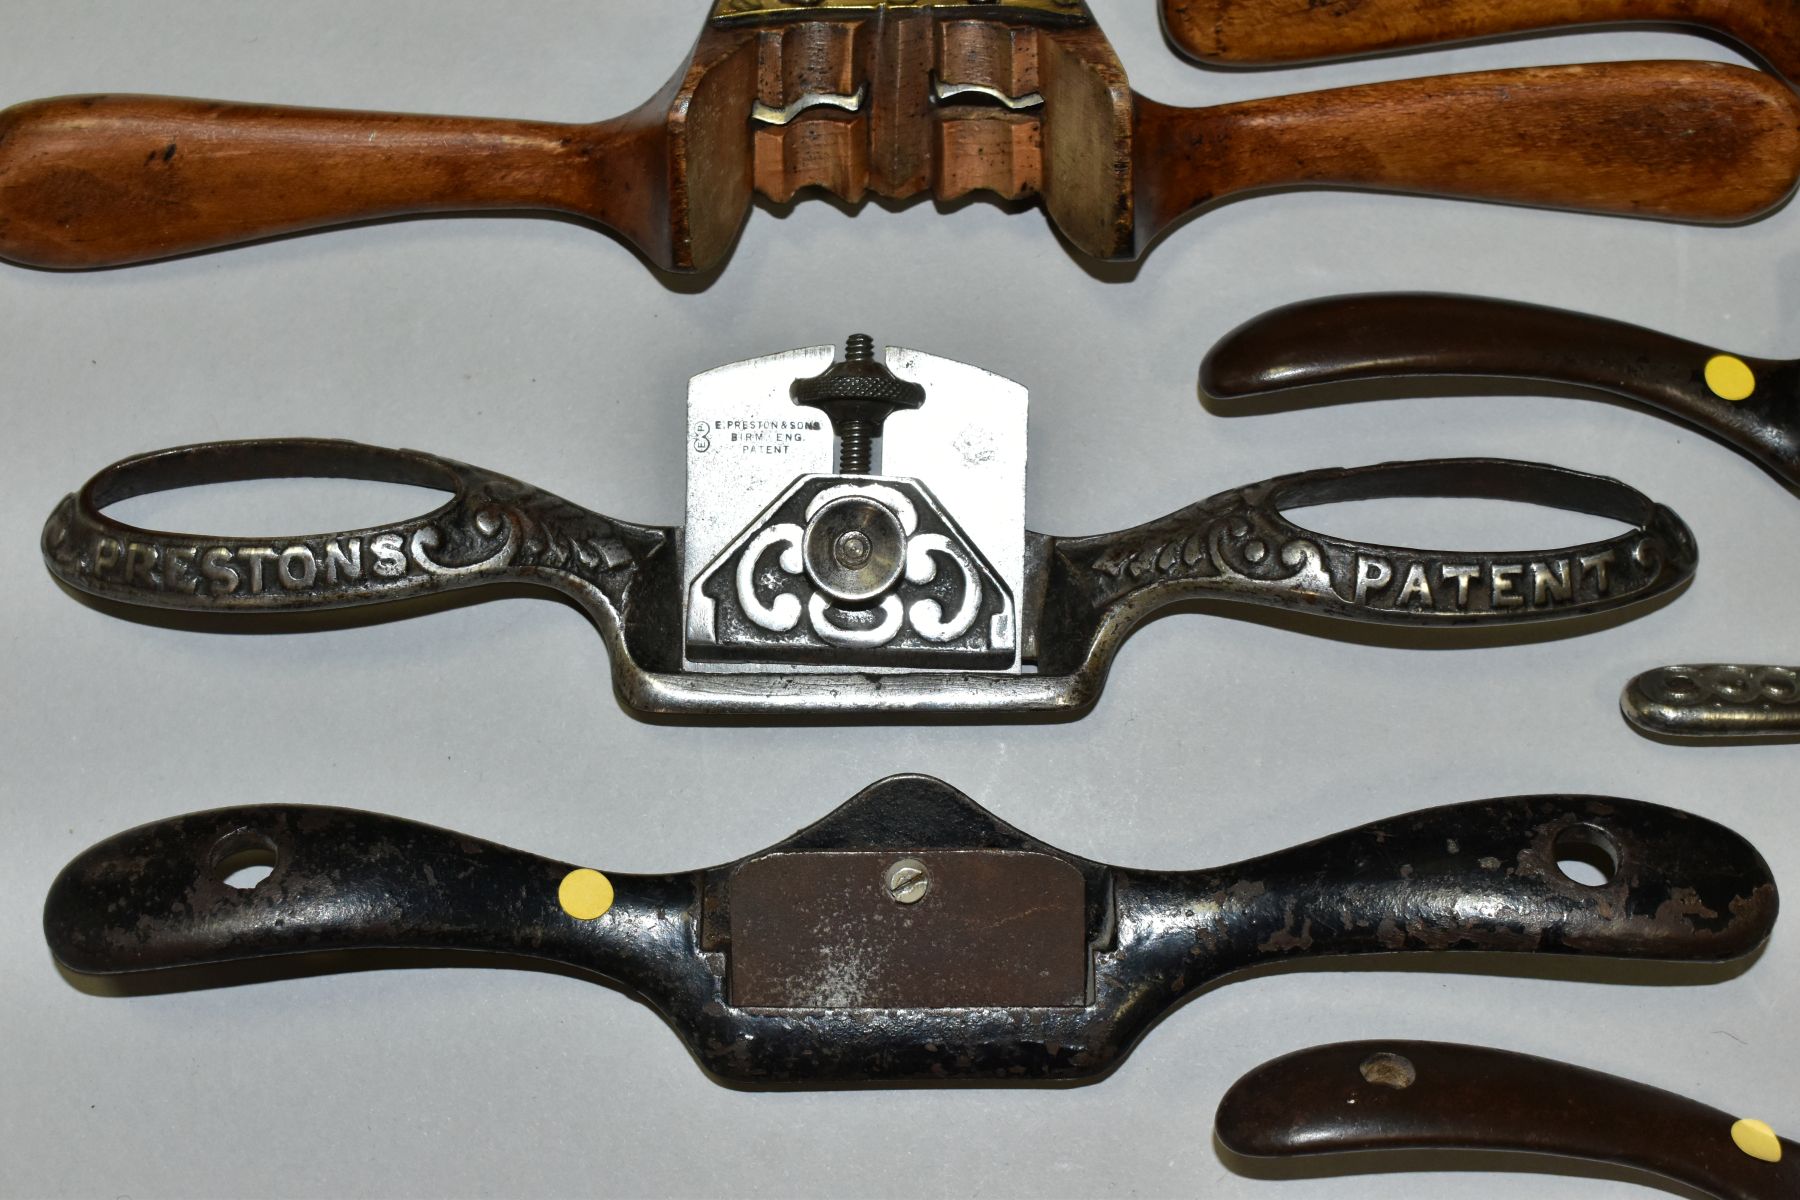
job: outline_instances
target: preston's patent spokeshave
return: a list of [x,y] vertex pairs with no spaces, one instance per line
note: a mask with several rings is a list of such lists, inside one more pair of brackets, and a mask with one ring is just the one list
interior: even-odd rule
[[[1678,516],[1619,482],[1549,466],[1490,459],[1438,460],[1300,473],[1237,489],[1129,530],[1079,538],[1028,533],[1024,525],[1027,395],[1021,386],[966,364],[898,348],[878,360],[871,339],[855,336],[842,363],[826,345],[733,364],[694,378],[688,394],[688,517],[684,530],[636,525],[597,515],[512,479],[426,454],[325,440],[221,442],[148,454],[110,466],[53,511],[41,548],[51,573],[72,587],[115,601],[209,613],[282,612],[364,605],[513,580],[564,591],[591,616],[610,648],[618,693],[638,711],[677,714],[738,714],[1080,711],[1096,699],[1119,643],[1152,612],[1191,598],[1230,600],[1358,621],[1431,627],[1504,626],[1618,609],[1672,592],[1693,574],[1696,546]],[[108,505],[145,493],[200,483],[301,475],[364,478],[439,488],[454,494],[445,506],[410,522],[338,533],[232,538],[131,528],[106,515]],[[1364,544],[1300,528],[1284,509],[1382,496],[1486,497],[1551,505],[1614,519],[1629,529],[1608,539],[1556,549],[1466,553]]]
[[[1776,920],[1777,888],[1759,852],[1734,832],[1697,816],[1634,800],[1558,795],[1498,799],[1424,809],[1235,865],[1198,871],[1145,871],[1105,865],[1057,850],[1012,828],[945,783],[921,775],[882,780],[785,842],[725,866],[658,876],[618,874],[557,862],[407,820],[338,808],[268,805],[221,809],[145,825],[97,844],[69,863],[50,889],[43,921],[55,958],[72,972],[120,974],[324,951],[397,948],[494,952],[549,960],[614,980],[656,1008],[714,1077],[739,1086],[824,1085],[847,1082],[1084,1080],[1106,1074],[1156,1020],[1208,982],[1263,963],[1362,953],[1492,951],[1718,962],[1751,952]],[[247,889],[230,882],[248,855],[273,870]],[[1601,882],[1579,882],[1558,864],[1573,859],[1601,864]]]

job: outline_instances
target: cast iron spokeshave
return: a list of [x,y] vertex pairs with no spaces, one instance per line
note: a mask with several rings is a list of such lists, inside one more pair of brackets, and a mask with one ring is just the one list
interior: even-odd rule
[[[689,391],[687,526],[675,530],[615,521],[503,476],[418,452],[302,439],[216,443],[152,453],[112,465],[54,510],[41,542],[48,569],[70,586],[114,601],[216,614],[345,608],[515,580],[565,592],[591,616],[610,648],[618,693],[636,710],[672,714],[740,714],[1079,711],[1096,700],[1118,645],[1150,613],[1188,599],[1216,598],[1358,621],[1438,627],[1536,622],[1617,609],[1670,593],[1693,574],[1696,549],[1679,517],[1619,482],[1549,466],[1489,459],[1440,460],[1305,472],[1234,490],[1130,530],[1079,538],[1033,534],[1024,527],[1027,397],[1023,387],[969,365],[897,348],[878,360],[871,339],[857,335],[840,363],[824,345],[735,364],[695,377]],[[125,498],[200,483],[299,475],[364,478],[442,488],[454,498],[415,521],[337,533],[234,538],[130,528],[104,511]],[[1301,528],[1284,509],[1381,496],[1489,497],[1556,506],[1622,521],[1626,532],[1584,545],[1538,550],[1463,552],[1362,544]]]
[[[84,851],[54,881],[45,908],[45,932],[56,959],[73,972],[115,974],[305,953],[387,947],[486,951],[548,959],[618,981],[661,1012],[705,1069],[724,1082],[751,1086],[949,1080],[1006,1081],[1097,1078],[1119,1062],[1155,1020],[1207,982],[1264,963],[1331,955],[1464,950],[1717,962],[1747,953],[1767,937],[1777,912],[1776,886],[1757,850],[1733,832],[1700,817],[1633,800],[1557,795],[1486,800],[1418,811],[1231,866],[1197,871],[1147,871],[1103,865],[1053,848],[1007,825],[948,784],[921,775],[882,780],[787,841],[724,867],[658,876],[607,873],[535,856],[398,818],[334,808],[264,805],[216,810],[141,826]],[[1604,882],[1580,883],[1557,864],[1572,857],[1604,861]],[[247,851],[273,870],[247,889],[227,882]]]

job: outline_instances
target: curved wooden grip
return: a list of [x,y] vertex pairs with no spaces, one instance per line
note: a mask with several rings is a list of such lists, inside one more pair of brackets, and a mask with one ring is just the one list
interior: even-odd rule
[[1484,1047],[1413,1041],[1366,1041],[1314,1047],[1265,1063],[1242,1077],[1222,1099],[1215,1122],[1219,1140],[1231,1152],[1252,1157],[1281,1157],[1377,1150],[1455,1149],[1517,1151],[1621,1164],[1674,1179],[1726,1200],[1776,1200],[1800,1195],[1800,1144],[1684,1096],[1624,1078],[1542,1058]]
[[662,125],[635,115],[591,125],[308,109],[141,96],[87,96],[35,101],[0,112],[0,258],[53,269],[116,266],[349,222],[414,214],[533,208],[573,214],[615,229],[659,265],[669,266],[668,167]]
[[1209,395],[1228,400],[1307,386],[1396,377],[1431,376],[1485,376],[1567,383],[1630,398],[1706,429],[1795,486],[1800,486],[1800,414],[1793,401],[1800,388],[1800,363],[1743,357],[1626,323],[1571,311],[1486,298],[1426,293],[1394,293],[1334,297],[1291,305],[1260,315],[1230,333],[1209,352],[1201,368],[1201,387]]
[[1170,38],[1185,54],[1202,61],[1241,65],[1266,65],[1320,60],[1558,28],[1614,23],[1675,23],[1701,26],[1743,42],[1790,80],[1800,74],[1800,31],[1789,5],[1769,0],[1463,0],[1451,5],[1438,0],[1331,0],[1322,4],[1294,0],[1163,0],[1164,22]]
[[1198,109],[1177,109],[1144,100],[1140,105],[1133,156],[1138,182],[1138,235],[1144,244],[1190,209],[1234,193],[1297,185],[1363,188],[1702,222],[1728,222],[1751,218],[1781,203],[1800,176],[1800,101],[1775,78],[1744,68],[1704,62],[1636,62],[1481,72],[1337,89]]

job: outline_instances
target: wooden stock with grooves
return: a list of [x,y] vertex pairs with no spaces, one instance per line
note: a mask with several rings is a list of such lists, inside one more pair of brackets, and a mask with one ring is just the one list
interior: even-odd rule
[[[145,97],[84,96],[27,103],[0,113],[0,258],[53,269],[116,266],[339,224],[414,214],[528,209],[572,214],[618,233],[663,270],[708,270],[725,260],[757,192],[781,204],[816,186],[856,203],[866,195],[956,197],[976,191],[1042,202],[1058,228],[1082,253],[1115,260],[1137,256],[1185,213],[1230,194],[1294,185],[1365,188],[1707,222],[1747,220],[1780,203],[1800,176],[1800,101],[1774,78],[1734,66],[1689,62],[1605,64],[1487,72],[1348,88],[1196,109],[1177,109],[1135,96],[1104,34],[1086,18],[1039,25],[1018,15],[959,19],[922,8],[853,18],[827,11],[769,26],[711,23],[681,73],[655,98],[623,117],[588,125],[345,112]],[[943,82],[1003,98],[964,100],[935,94]],[[817,99],[863,96],[855,112]]]
[[1163,17],[1171,40],[1186,54],[1206,62],[1242,65],[1291,64],[1560,28],[1615,24],[1677,24],[1697,26],[1743,43],[1789,80],[1800,78],[1800,24],[1792,5],[1781,0],[1458,0],[1451,4],[1430,0],[1163,0]]

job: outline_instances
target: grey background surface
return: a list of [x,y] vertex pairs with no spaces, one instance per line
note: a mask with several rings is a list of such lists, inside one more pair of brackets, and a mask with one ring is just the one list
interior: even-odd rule
[[[1782,880],[1800,880],[1794,748],[1673,749],[1632,735],[1615,712],[1624,679],[1664,660],[1800,659],[1791,598],[1800,581],[1800,504],[1760,470],[1693,431],[1622,406],[1507,394],[1405,399],[1236,419],[1207,413],[1195,395],[1199,357],[1228,328],[1276,303],[1355,289],[1464,289],[1597,311],[1759,355],[1795,354],[1800,211],[1720,230],[1376,195],[1301,192],[1228,204],[1177,230],[1137,269],[1092,267],[1071,257],[1038,214],[989,205],[757,209],[726,272],[706,286],[657,278],[617,242],[570,222],[486,219],[390,223],[125,271],[73,276],[0,268],[9,431],[0,445],[6,584],[0,794],[0,1191],[13,1196],[852,1195],[1326,1197],[1598,1197],[1639,1194],[1620,1178],[1442,1173],[1268,1182],[1229,1172],[1210,1142],[1211,1110],[1229,1082],[1263,1059],[1313,1042],[1379,1035],[1498,1044],[1636,1076],[1793,1131],[1800,1126],[1800,1043],[1792,1019],[1800,941],[1783,931],[1748,970],[1692,987],[1653,971],[1599,969],[1572,980],[1526,963],[1288,972],[1221,986],[1168,1018],[1110,1080],[1082,1089],[753,1095],[715,1087],[649,1009],[620,993],[549,973],[377,971],[131,999],[86,994],[51,964],[38,927],[43,892],[62,863],[96,840],[143,821],[221,804],[281,799],[377,808],[604,869],[659,872],[728,860],[776,841],[883,774],[926,769],[1048,842],[1106,861],[1167,868],[1226,862],[1432,803],[1536,791],[1609,792],[1689,807],[1750,834]],[[1304,468],[1471,452],[1551,460],[1628,479],[1686,516],[1703,546],[1700,578],[1675,604],[1590,636],[1463,651],[1399,649],[1211,616],[1161,620],[1128,642],[1097,711],[1075,724],[826,729],[656,726],[631,718],[612,696],[603,645],[571,607],[519,598],[322,634],[244,637],[123,622],[69,600],[38,565],[38,528],[58,498],[103,464],[135,451],[214,438],[300,433],[418,447],[502,471],[617,516],[671,525],[681,520],[684,380],[715,365],[851,332],[987,366],[1032,388],[1030,526],[1063,534],[1120,528],[1234,485]],[[73,91],[138,91],[355,107],[587,120],[636,106],[684,59],[705,6],[565,0],[6,1],[0,38],[0,102]],[[1096,3],[1140,92],[1194,105],[1412,75],[1537,63],[1735,55],[1723,45],[1674,33],[1575,34],[1303,70],[1233,75],[1182,64],[1164,47],[1150,0]],[[376,484],[245,484],[141,499],[119,510],[141,524],[236,531],[343,528],[423,511],[429,496]],[[1412,544],[1559,545],[1605,525],[1519,506],[1420,503],[1316,510],[1315,527]]]

